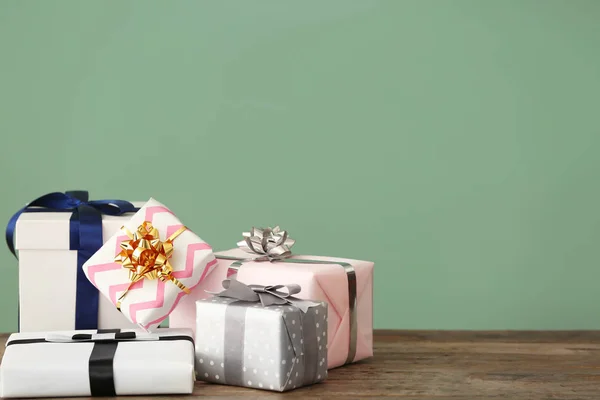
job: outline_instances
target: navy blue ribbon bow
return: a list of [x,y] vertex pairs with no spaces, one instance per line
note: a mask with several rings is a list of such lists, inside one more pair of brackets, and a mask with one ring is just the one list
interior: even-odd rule
[[99,292],[88,280],[83,272],[82,265],[103,245],[102,228],[102,214],[117,216],[139,210],[129,202],[121,200],[98,200],[90,201],[88,191],[68,191],[64,193],[59,192],[49,193],[34,200],[14,214],[9,221],[6,230],[6,239],[7,245],[12,254],[16,256],[14,245],[14,238],[17,221],[22,212],[71,212],[70,225],[70,250],[77,250],[77,271],[76,304],[75,329],[97,329]]

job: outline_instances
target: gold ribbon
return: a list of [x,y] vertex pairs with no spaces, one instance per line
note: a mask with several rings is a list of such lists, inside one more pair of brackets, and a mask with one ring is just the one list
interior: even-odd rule
[[184,225],[163,242],[160,239],[158,230],[149,221],[145,221],[137,228],[136,232],[132,233],[124,226],[120,229],[129,237],[129,240],[124,241],[120,244],[121,252],[116,256],[114,261],[121,264],[123,268],[128,269],[131,283],[117,301],[116,307],[120,310],[121,305],[121,301],[129,291],[133,284],[143,279],[159,279],[164,282],[171,281],[184,292],[189,294],[190,290],[172,275],[173,269],[169,261],[173,251],[173,241],[187,229]]

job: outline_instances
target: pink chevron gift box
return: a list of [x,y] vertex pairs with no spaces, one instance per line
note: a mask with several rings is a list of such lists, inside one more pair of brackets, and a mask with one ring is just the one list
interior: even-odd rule
[[163,320],[167,318],[183,297],[197,286],[211,273],[217,262],[210,246],[194,233],[185,227],[166,206],[151,198],[144,206],[83,265],[83,270],[90,281],[126,318],[146,331],[156,328]]
[[[373,262],[328,257],[291,255],[290,247],[294,244],[285,231],[278,231],[272,238],[265,239],[266,234],[257,238],[254,232],[244,234],[245,240],[237,244],[240,248],[217,253],[218,264],[215,270],[207,280],[182,301],[169,318],[169,327],[195,329],[195,301],[211,297],[207,292],[217,292],[221,290],[221,281],[227,276],[235,278],[244,283],[266,285],[295,283],[301,286],[301,291],[297,297],[328,302],[328,328],[327,332],[328,362],[329,369],[373,356]],[[257,241],[256,252],[248,248],[246,241]],[[351,306],[352,290],[356,293],[355,307]],[[239,265],[238,260],[245,260]]]

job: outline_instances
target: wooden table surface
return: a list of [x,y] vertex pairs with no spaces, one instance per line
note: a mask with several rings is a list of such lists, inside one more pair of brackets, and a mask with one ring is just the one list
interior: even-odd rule
[[[327,381],[322,383],[284,393],[278,393],[237,387],[207,384],[197,381],[193,395],[209,399],[244,398],[312,398],[335,399],[394,398],[428,400],[450,399],[456,400],[507,399],[600,399],[600,332],[461,332],[439,331],[380,331],[375,333],[375,356],[371,359],[351,365],[331,370]],[[178,396],[163,396],[175,400]],[[6,340],[7,335],[1,335],[2,340]],[[161,397],[145,397],[157,399]]]

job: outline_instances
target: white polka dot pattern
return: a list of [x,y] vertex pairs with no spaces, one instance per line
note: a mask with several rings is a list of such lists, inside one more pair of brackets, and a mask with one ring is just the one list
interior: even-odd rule
[[[239,343],[243,352],[239,354],[242,365],[238,371],[241,385],[265,390],[284,391],[317,382],[326,376],[327,368],[327,348],[320,343],[327,329],[326,317],[327,313],[327,305],[323,303],[318,306],[309,308],[306,315],[295,307],[285,306],[255,307],[253,303],[245,307],[245,320],[238,323],[243,327],[244,336]],[[231,347],[225,342],[225,311],[233,299],[220,298],[216,302],[211,299],[197,301],[196,368],[198,378],[205,381],[229,384],[226,371],[232,371],[226,360],[232,360]],[[310,366],[305,364],[310,356],[314,365]],[[315,335],[309,339],[305,334]],[[308,321],[312,321],[311,326],[307,327]],[[313,346],[308,352],[306,346]]]

